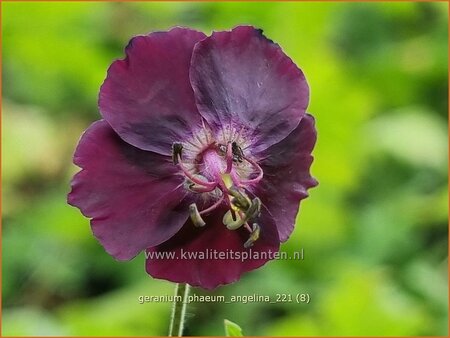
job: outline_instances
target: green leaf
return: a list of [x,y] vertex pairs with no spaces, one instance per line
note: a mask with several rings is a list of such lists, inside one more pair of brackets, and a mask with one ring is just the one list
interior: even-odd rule
[[225,332],[226,336],[243,336],[242,330],[240,326],[235,323],[225,319],[224,322]]

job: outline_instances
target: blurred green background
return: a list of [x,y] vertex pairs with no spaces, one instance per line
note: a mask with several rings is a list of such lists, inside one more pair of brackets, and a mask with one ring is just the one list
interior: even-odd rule
[[77,169],[70,160],[81,132],[99,116],[97,105],[98,89],[112,60],[123,57],[123,48],[132,36],[179,25],[206,31],[229,29],[238,24],[250,24],[260,27],[304,70],[311,87],[310,112],[316,117],[319,136],[312,171],[320,184],[303,203],[295,233],[282,249],[289,252],[304,248],[304,261],[273,261],[257,271],[244,275],[241,281],[206,294],[241,295],[309,292],[310,304],[232,304],[206,303],[189,305],[186,335],[223,335],[223,318],[240,323],[246,335],[448,335],[448,299],[448,187],[447,117],[448,107],[448,3],[157,3],[90,3],[2,3],[3,55],[2,158],[3,236],[2,335],[166,335],[171,304],[165,303],[138,304],[138,295],[172,295],[172,283],[151,279],[145,274],[143,254],[128,263],[118,263],[106,254],[91,234],[87,219],[66,203],[69,181]]

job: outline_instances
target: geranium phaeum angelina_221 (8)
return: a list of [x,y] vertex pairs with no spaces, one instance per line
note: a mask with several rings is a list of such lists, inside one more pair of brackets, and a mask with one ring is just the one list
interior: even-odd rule
[[[261,31],[250,26],[239,26],[229,31],[214,32],[210,37],[191,29],[177,27],[168,31],[133,37],[126,48],[126,58],[112,62],[99,94],[99,109],[103,119],[95,122],[84,132],[75,151],[74,163],[82,169],[74,176],[68,202],[90,218],[93,234],[109,254],[119,260],[130,260],[142,251],[146,250],[146,271],[153,277],[210,289],[239,280],[242,273],[258,268],[267,262],[292,233],[300,201],[308,196],[307,189],[318,184],[309,172],[313,158],[311,154],[316,141],[314,118],[305,112],[309,101],[309,87],[302,72],[277,44],[266,38]],[[243,252],[252,253],[245,260]]]

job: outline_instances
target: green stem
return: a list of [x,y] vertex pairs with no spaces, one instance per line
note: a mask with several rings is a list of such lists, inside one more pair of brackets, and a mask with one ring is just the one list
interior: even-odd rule
[[187,304],[187,300],[189,293],[190,288],[188,284],[178,283],[175,287],[175,295],[173,303],[172,311],[169,329],[169,336],[176,336],[181,337],[183,333],[184,324]]

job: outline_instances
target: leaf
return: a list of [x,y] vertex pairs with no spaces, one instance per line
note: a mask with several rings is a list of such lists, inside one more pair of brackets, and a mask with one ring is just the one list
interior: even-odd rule
[[240,326],[235,323],[225,319],[224,322],[225,332],[226,336],[243,336],[242,330]]

